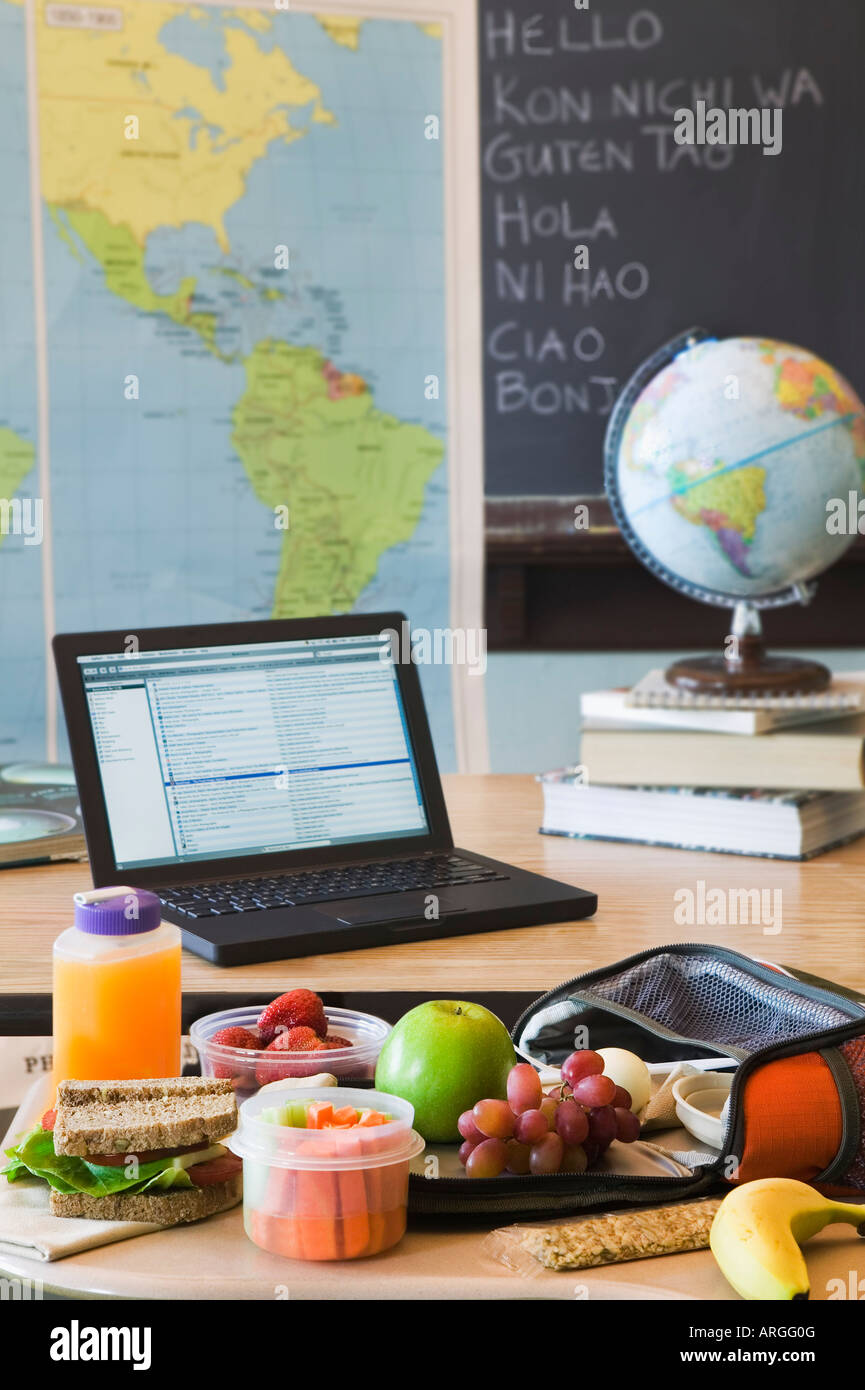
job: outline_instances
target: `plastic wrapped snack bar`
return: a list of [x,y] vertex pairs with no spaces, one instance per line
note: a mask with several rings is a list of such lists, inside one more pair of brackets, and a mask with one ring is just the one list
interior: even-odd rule
[[604,1214],[595,1214],[547,1225],[517,1225],[493,1231],[485,1242],[486,1252],[522,1275],[545,1270],[578,1270],[669,1254],[708,1248],[710,1228],[722,1198],[711,1198],[697,1201],[672,1204],[640,1210],[622,1210]]

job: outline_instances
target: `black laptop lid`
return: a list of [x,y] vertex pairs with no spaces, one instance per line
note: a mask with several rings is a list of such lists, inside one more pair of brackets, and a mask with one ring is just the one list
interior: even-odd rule
[[405,620],[400,612],[329,618],[64,635],[54,638],[54,650],[95,883],[160,884],[446,849],[452,842],[417,672],[395,638]]

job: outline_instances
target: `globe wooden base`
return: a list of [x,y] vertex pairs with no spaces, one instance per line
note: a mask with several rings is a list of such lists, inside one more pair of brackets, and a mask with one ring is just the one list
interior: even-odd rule
[[664,676],[669,684],[695,693],[736,695],[802,693],[818,691],[826,688],[831,682],[831,671],[821,663],[785,656],[766,655],[761,638],[753,636],[727,638],[727,651],[724,655],[708,656],[678,661],[667,669]]

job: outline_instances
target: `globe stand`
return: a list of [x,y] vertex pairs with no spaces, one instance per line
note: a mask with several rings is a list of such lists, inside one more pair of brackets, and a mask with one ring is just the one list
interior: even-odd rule
[[665,673],[666,682],[695,693],[740,695],[814,692],[826,688],[831,681],[831,671],[819,662],[784,656],[766,655],[759,614],[751,604],[741,603],[734,608],[732,631],[725,641],[724,654],[684,659],[671,665]]

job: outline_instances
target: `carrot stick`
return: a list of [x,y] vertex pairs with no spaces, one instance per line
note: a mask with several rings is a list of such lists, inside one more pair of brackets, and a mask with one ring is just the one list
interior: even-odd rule
[[[391,1244],[387,1237],[387,1210],[390,1200],[389,1183],[390,1165],[367,1168],[366,1179],[370,1213],[371,1234],[370,1253],[377,1253]],[[363,1141],[366,1153],[381,1151],[385,1142],[378,1131],[378,1127],[364,1128]]]
[[405,1233],[406,1227],[406,1206],[404,1202],[402,1204],[387,1211],[384,1215],[385,1230],[382,1248],[387,1249],[399,1242]]
[[[304,1258],[318,1260],[339,1258],[337,1235],[338,1191],[335,1172],[324,1170],[296,1169],[296,1184],[295,1213],[301,1235]],[[324,1143],[299,1145],[298,1154],[308,1147],[321,1157],[328,1156]]]
[[381,1251],[385,1232],[385,1225],[382,1207],[383,1197],[381,1178],[381,1169],[377,1167],[371,1167],[364,1170],[364,1175],[370,1232],[368,1254],[375,1254]]
[[[365,1253],[370,1241],[370,1227],[367,1192],[363,1170],[359,1169],[340,1169],[337,1174],[340,1201],[342,1246],[344,1258],[353,1258]],[[360,1160],[363,1150],[361,1141],[353,1135],[347,1133],[336,1146],[341,1156],[355,1156]]]
[[274,1253],[290,1258],[299,1259],[304,1257],[296,1226],[291,1218],[278,1217],[266,1212],[254,1210],[250,1213],[250,1236],[257,1245]]

